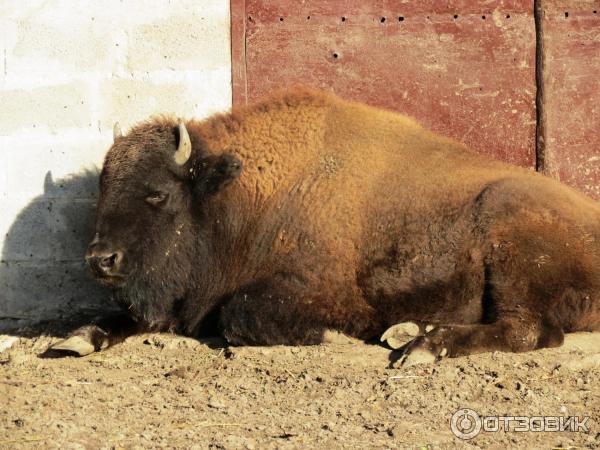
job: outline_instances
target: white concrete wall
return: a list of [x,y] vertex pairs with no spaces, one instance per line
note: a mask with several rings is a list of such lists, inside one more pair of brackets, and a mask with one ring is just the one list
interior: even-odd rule
[[0,0],[0,329],[42,320],[51,320],[86,311],[101,309],[106,294],[88,279],[83,266],[83,253],[90,237],[97,182],[97,171],[112,140],[112,126],[118,120],[125,131],[136,121],[157,113],[173,113],[186,117],[201,117],[231,106],[231,81],[229,1],[225,0],[21,0]]

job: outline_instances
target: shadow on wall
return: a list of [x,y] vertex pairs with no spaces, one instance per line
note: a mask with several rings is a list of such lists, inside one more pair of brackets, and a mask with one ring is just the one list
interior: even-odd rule
[[97,196],[98,170],[87,170],[82,173],[54,181],[49,171],[44,178],[44,194],[35,198],[19,213],[5,237],[0,264],[0,332],[31,336],[43,333],[62,335],[75,327],[115,308],[108,303],[109,293],[92,281],[87,272],[84,262],[85,249],[93,234],[95,204]]

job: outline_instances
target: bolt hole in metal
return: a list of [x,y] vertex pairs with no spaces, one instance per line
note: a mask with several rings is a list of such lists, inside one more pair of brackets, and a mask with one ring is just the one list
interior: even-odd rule
[[[458,14],[454,14],[453,17],[454,20],[458,20],[459,16]],[[482,20],[486,20],[487,18],[487,16],[486,15],[482,15],[481,18]],[[512,15],[508,14],[504,17],[506,17],[506,19],[510,19]]]
[[[405,21],[405,16],[399,16],[397,21],[401,22]],[[380,17],[380,23],[386,23],[386,17]],[[342,16],[341,19],[342,23],[347,21],[347,16]],[[565,10],[564,14],[565,18],[569,18],[569,12]],[[453,17],[456,21],[459,18],[459,14],[454,14]],[[248,21],[253,22],[254,20],[252,16],[248,16]],[[598,10],[593,10],[591,14],[598,14]],[[506,19],[510,19],[511,15],[506,13]],[[482,20],[486,20],[486,15],[482,15],[481,18]],[[279,21],[282,22],[284,21],[284,17],[279,17]],[[305,18],[308,20],[312,19],[310,15]]]
[[334,59],[338,59],[339,58],[339,54],[337,53],[333,53],[333,55],[332,55]]
[[[403,16],[398,16],[398,21],[401,22],[405,21],[406,18]],[[384,15],[380,19],[380,23],[385,23],[387,19]],[[343,16],[340,18],[341,22],[345,22],[348,20],[346,16]],[[460,19],[458,13],[453,15],[454,20]],[[565,18],[569,18],[569,12],[565,10],[564,14]],[[248,16],[248,21],[253,22],[254,20],[252,16]],[[506,13],[505,19],[511,19],[511,15]],[[481,17],[482,21],[487,19],[487,15],[482,15]],[[286,19],[283,17],[279,17],[279,21],[282,22]],[[306,17],[306,20],[312,20],[310,15]],[[593,10],[592,13],[597,14],[599,10]]]

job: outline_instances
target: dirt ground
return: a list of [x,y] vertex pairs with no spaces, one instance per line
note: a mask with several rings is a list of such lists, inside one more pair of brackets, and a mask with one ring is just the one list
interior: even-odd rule
[[[87,357],[43,358],[39,356],[57,338],[45,336],[19,339],[0,353],[0,449],[58,448],[65,449],[153,448],[244,449],[373,448],[600,448],[600,333],[569,335],[562,348],[519,354],[498,353],[444,360],[437,364],[404,368],[388,368],[389,351],[379,345],[333,344],[309,347],[263,347],[227,348],[218,340],[199,341],[170,335],[144,335],[130,338],[123,344]],[[514,432],[515,423],[510,423],[510,431],[482,431],[469,441],[454,437],[450,424],[452,415],[461,408],[470,408],[482,416],[588,416],[588,432]]]

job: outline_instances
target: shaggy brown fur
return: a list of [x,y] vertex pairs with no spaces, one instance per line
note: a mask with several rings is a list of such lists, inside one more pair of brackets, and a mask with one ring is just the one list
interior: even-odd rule
[[[479,156],[452,140],[435,135],[402,115],[339,99],[331,95],[302,89],[280,93],[241,110],[187,123],[194,151],[185,167],[175,167],[172,159],[178,140],[176,119],[159,117],[137,126],[127,136],[117,139],[107,155],[101,179],[101,196],[98,208],[96,245],[124,252],[122,276],[103,281],[115,288],[115,298],[137,322],[134,329],[167,329],[194,336],[213,318],[231,344],[303,344],[320,342],[325,329],[335,329],[362,339],[375,338],[394,323],[409,321],[439,325],[407,347],[456,356],[491,350],[522,351],[562,344],[563,332],[600,329],[600,206],[583,195],[544,176]],[[168,202],[158,208],[143,201],[154,191],[167,192]],[[108,320],[102,325],[111,337],[115,331]]]

